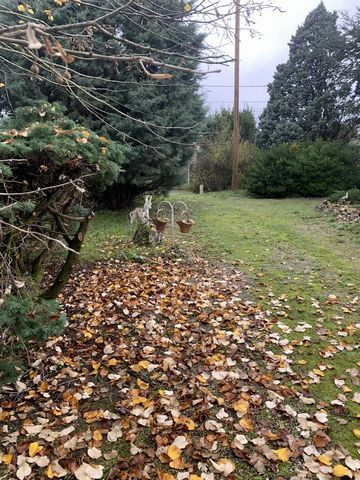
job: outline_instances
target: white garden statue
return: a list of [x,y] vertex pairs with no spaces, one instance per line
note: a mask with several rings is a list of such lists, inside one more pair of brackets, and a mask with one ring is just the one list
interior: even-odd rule
[[150,210],[152,207],[152,196],[146,194],[145,199],[144,205],[141,209],[141,207],[136,208],[132,211],[131,211],[129,215],[130,221],[130,225],[131,223],[132,225],[135,220],[139,220],[140,223],[147,224],[150,222]]

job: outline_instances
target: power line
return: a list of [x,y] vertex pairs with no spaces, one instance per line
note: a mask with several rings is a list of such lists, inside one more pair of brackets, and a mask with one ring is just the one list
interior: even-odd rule
[[[208,87],[211,88],[234,88],[234,85],[206,85],[203,87],[201,85],[200,88],[202,88]],[[240,88],[266,88],[269,86],[267,85],[239,85]]]
[[[240,100],[240,103],[268,103],[268,101],[266,100],[261,101],[259,100]],[[207,101],[207,103],[232,103],[232,101],[230,99],[229,101],[225,100],[220,100],[216,101]]]

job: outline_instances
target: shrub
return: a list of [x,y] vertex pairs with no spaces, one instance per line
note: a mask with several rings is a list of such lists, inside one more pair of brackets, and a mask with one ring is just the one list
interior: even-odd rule
[[[232,175],[232,146],[231,135],[218,137],[215,141],[203,147],[197,156],[192,172],[192,188],[194,192],[198,192],[200,184],[203,184],[205,191],[219,191],[228,189],[230,187]],[[248,169],[258,156],[260,151],[255,145],[247,141],[239,143],[239,186],[244,187]]]
[[[80,251],[93,214],[88,204],[87,189],[103,189],[117,178],[122,171],[120,164],[124,161],[125,150],[123,146],[91,131],[67,118],[63,107],[38,100],[32,106],[16,109],[15,114],[0,121],[0,327],[6,335],[6,352],[0,345],[0,361],[11,355],[11,346],[20,351],[13,339],[21,339],[20,345],[33,338],[42,340],[59,331],[64,323],[63,317],[57,313],[57,304],[38,300],[40,296],[47,299],[55,298],[67,282]],[[41,282],[45,273],[51,263],[57,271],[50,282]],[[66,255],[58,255],[60,250],[65,251]]]
[[65,316],[59,312],[59,306],[56,301],[46,300],[40,300],[36,301],[32,298],[23,298],[12,295],[5,298],[0,310],[0,330],[7,331],[9,336],[16,337],[24,341],[33,340],[44,341],[50,336],[58,334],[63,330],[66,320]]
[[231,160],[231,128],[230,124],[225,124],[215,136],[207,140],[198,153],[192,168],[192,177],[191,181],[194,192],[198,192],[200,184],[204,185],[205,191],[218,191],[227,189],[231,182],[232,165]]
[[55,256],[58,248],[67,248],[67,254],[56,278],[46,294],[48,298],[55,298],[65,283],[78,256],[89,224],[93,216],[92,210],[83,208],[87,203],[86,189],[103,189],[114,181],[122,171],[120,165],[124,158],[124,147],[104,136],[100,136],[66,117],[63,107],[45,102],[35,102],[32,107],[17,108],[14,116],[2,121],[0,125],[0,222],[1,229],[0,248],[1,258],[7,262],[0,272],[0,296],[16,280],[21,281],[26,279],[26,289],[37,296],[44,272]]
[[24,343],[31,340],[44,341],[50,336],[59,334],[64,328],[66,321],[65,316],[59,312],[59,306],[56,301],[42,300],[35,301],[33,298],[27,297],[23,298],[13,295],[7,295],[2,301],[0,312],[0,329],[2,333],[2,341],[0,347],[0,384],[9,381],[15,381],[18,374],[19,355]]
[[291,159],[294,155],[290,144],[284,144],[274,147],[267,151],[263,151],[248,170],[246,181],[246,185],[249,192],[260,196],[269,197],[276,197],[280,198],[286,196],[295,189],[295,185],[294,180],[290,174]]
[[347,197],[346,201],[351,204],[360,204],[360,189],[356,188],[347,191],[343,190],[339,191],[337,191],[328,196],[326,199],[332,203],[336,203],[339,202],[347,193]]
[[359,146],[350,145],[340,141],[326,141],[318,140],[314,142],[290,143],[279,145],[263,151],[261,156],[258,156],[249,169],[247,177],[247,188],[250,193],[264,197],[283,197],[293,195],[323,197],[337,190],[348,190],[360,185]]
[[341,191],[336,191],[331,194],[327,197],[327,200],[332,203],[338,203],[342,197],[343,198],[345,196],[346,192],[345,190],[339,190]]
[[360,189],[358,188],[353,188],[355,189],[350,189],[348,192],[348,201],[352,204],[360,204]]

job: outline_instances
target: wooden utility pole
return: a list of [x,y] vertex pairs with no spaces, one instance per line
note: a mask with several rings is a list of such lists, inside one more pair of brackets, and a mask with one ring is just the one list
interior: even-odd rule
[[233,135],[232,158],[232,178],[231,187],[234,192],[238,189],[238,167],[239,145],[239,96],[239,87],[240,53],[240,0],[235,0],[235,49],[234,72],[234,95],[233,118]]

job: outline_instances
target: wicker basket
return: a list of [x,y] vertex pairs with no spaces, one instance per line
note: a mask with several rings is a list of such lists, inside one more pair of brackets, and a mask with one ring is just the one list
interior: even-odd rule
[[195,222],[191,219],[190,219],[188,211],[183,211],[181,214],[180,220],[177,221],[178,226],[179,224],[180,232],[183,233],[189,233],[190,230]]
[[164,232],[166,225],[169,221],[169,220],[165,218],[160,218],[156,217],[152,219],[157,231],[162,232]]

